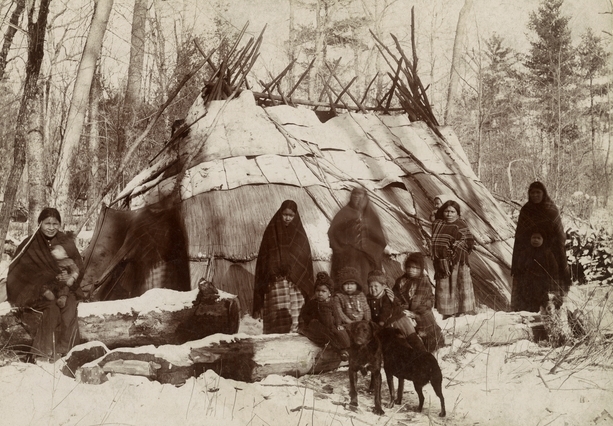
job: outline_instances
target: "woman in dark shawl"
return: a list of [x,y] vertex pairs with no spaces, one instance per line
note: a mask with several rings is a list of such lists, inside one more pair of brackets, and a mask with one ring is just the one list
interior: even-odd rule
[[[16,250],[16,255],[9,268],[7,279],[7,299],[13,306],[26,307],[42,312],[42,319],[33,341],[32,354],[41,358],[54,359],[68,352],[74,345],[79,343],[79,334],[77,318],[77,299],[73,290],[69,292],[64,306],[60,307],[48,289],[65,284],[77,290],[83,273],[83,264],[82,259],[72,239],[59,230],[61,219],[59,212],[53,208],[44,208],[38,218],[39,227],[34,235],[25,239]],[[61,269],[51,252],[51,248],[60,244],[77,266],[80,272],[76,280]]]
[[461,314],[474,312],[476,304],[470,270],[469,256],[474,246],[474,239],[466,224],[460,216],[460,207],[457,202],[450,200],[443,204],[436,214],[436,219],[433,225],[432,246],[432,252],[435,275],[436,288],[435,295],[435,306],[438,312],[443,315],[443,319]]
[[255,318],[263,317],[264,334],[283,333],[297,331],[299,314],[304,301],[309,299],[313,294],[313,266],[309,241],[300,219],[296,203],[286,199],[270,221],[264,232],[257,259],[255,273],[253,312]]
[[516,229],[512,259],[511,272],[514,278],[513,288],[511,301],[512,309],[517,310],[517,284],[514,279],[521,273],[519,257],[521,253],[530,247],[531,234],[534,229],[542,230],[548,238],[548,246],[552,253],[558,266],[557,276],[560,287],[559,291],[560,295],[566,294],[570,286],[570,278],[565,247],[566,236],[559,211],[555,204],[550,198],[544,185],[540,182],[536,181],[529,186],[528,193],[528,202],[521,208]]
[[379,217],[370,204],[366,191],[360,187],[356,187],[352,191],[349,203],[336,214],[332,221],[328,232],[329,242],[333,252],[332,257],[331,276],[336,280],[339,271],[345,267],[352,267],[358,270],[361,282],[366,283],[368,278],[368,273],[372,270],[382,270],[381,263],[384,252],[387,246],[386,240]]

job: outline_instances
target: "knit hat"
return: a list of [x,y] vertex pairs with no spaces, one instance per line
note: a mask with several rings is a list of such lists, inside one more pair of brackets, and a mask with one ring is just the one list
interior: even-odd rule
[[386,275],[383,271],[379,270],[373,270],[368,273],[368,277],[367,278],[368,284],[375,281],[380,283],[384,285],[388,285],[388,280]]
[[408,265],[414,265],[418,266],[421,271],[423,272],[425,268],[425,259],[422,253],[418,252],[414,252],[409,254],[405,260],[404,264],[405,270],[407,269]]
[[359,290],[361,290],[361,285],[359,276],[359,272],[355,268],[351,267],[344,267],[339,270],[337,277],[337,283],[342,287],[345,283],[352,282],[356,283]]
[[328,274],[327,272],[323,271],[317,273],[316,280],[314,286],[315,290],[316,289],[320,286],[326,286],[330,292],[331,293],[333,293],[334,289],[334,284],[331,278]]

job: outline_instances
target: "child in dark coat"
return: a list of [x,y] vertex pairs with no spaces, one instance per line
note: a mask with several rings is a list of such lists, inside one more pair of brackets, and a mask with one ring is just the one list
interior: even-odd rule
[[366,297],[362,291],[361,283],[359,281],[359,273],[354,267],[343,267],[338,274],[338,284],[340,285],[341,291],[334,295],[334,302],[337,315],[342,325],[364,320],[371,321],[371,314]]
[[546,236],[543,230],[535,229],[531,233],[530,246],[520,252],[518,259],[519,270],[520,272],[515,278],[513,291],[517,297],[512,299],[516,300],[514,310],[521,311],[539,312],[541,306],[545,306],[548,301],[548,292],[559,293],[558,278],[558,265],[552,252],[546,244]]
[[332,292],[334,285],[329,275],[325,272],[318,272],[314,287],[315,291],[315,296],[304,304],[301,310],[299,318],[299,333],[305,336],[318,345],[324,345],[329,344],[341,355],[341,360],[346,361],[348,357],[347,349],[350,345],[350,340],[348,335],[336,313],[336,309],[332,300]]
[[387,283],[387,277],[384,272],[377,270],[373,270],[368,275],[368,282],[369,290],[368,303],[370,308],[373,321],[384,327],[396,328],[400,330],[411,346],[415,349],[426,351],[426,348],[417,334],[412,322],[409,317],[406,316],[401,307],[397,302],[390,299],[386,293]]
[[404,267],[405,273],[397,279],[393,289],[396,300],[401,306],[416,322],[416,331],[423,341],[426,348],[429,352],[433,352],[444,345],[444,338],[441,330],[436,321],[432,310],[434,301],[434,294],[432,290],[433,286],[425,270],[425,258],[421,253],[417,252],[408,255],[404,263]]

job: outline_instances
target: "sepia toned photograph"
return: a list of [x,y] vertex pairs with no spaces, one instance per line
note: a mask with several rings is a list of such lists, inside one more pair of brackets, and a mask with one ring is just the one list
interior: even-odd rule
[[240,426],[613,426],[613,145],[611,140],[613,64],[613,0],[0,0],[0,320],[0,424],[63,426],[223,425]]

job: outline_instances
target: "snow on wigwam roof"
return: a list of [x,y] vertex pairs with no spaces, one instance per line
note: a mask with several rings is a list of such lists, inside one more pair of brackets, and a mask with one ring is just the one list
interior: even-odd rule
[[410,122],[406,115],[382,115],[347,112],[322,123],[311,109],[284,105],[259,107],[250,91],[243,90],[238,97],[228,101],[213,101],[206,107],[200,97],[185,119],[190,128],[188,136],[168,146],[148,169],[143,171],[128,184],[119,197],[128,199],[132,210],[154,204],[174,194],[179,197],[187,235],[190,257],[194,259],[211,256],[242,262],[252,261],[256,256],[264,229],[283,200],[292,199],[296,201],[316,261],[329,261],[331,253],[327,237],[329,223],[339,209],[348,202],[350,190],[357,185],[365,187],[384,227],[390,248],[401,253],[424,250],[424,235],[430,232],[429,219],[434,196],[441,193],[452,194],[479,245],[471,260],[478,295],[481,290],[508,299],[511,245],[514,229],[513,225],[474,173],[452,129],[444,127],[438,128],[445,139],[439,137],[423,122]]

